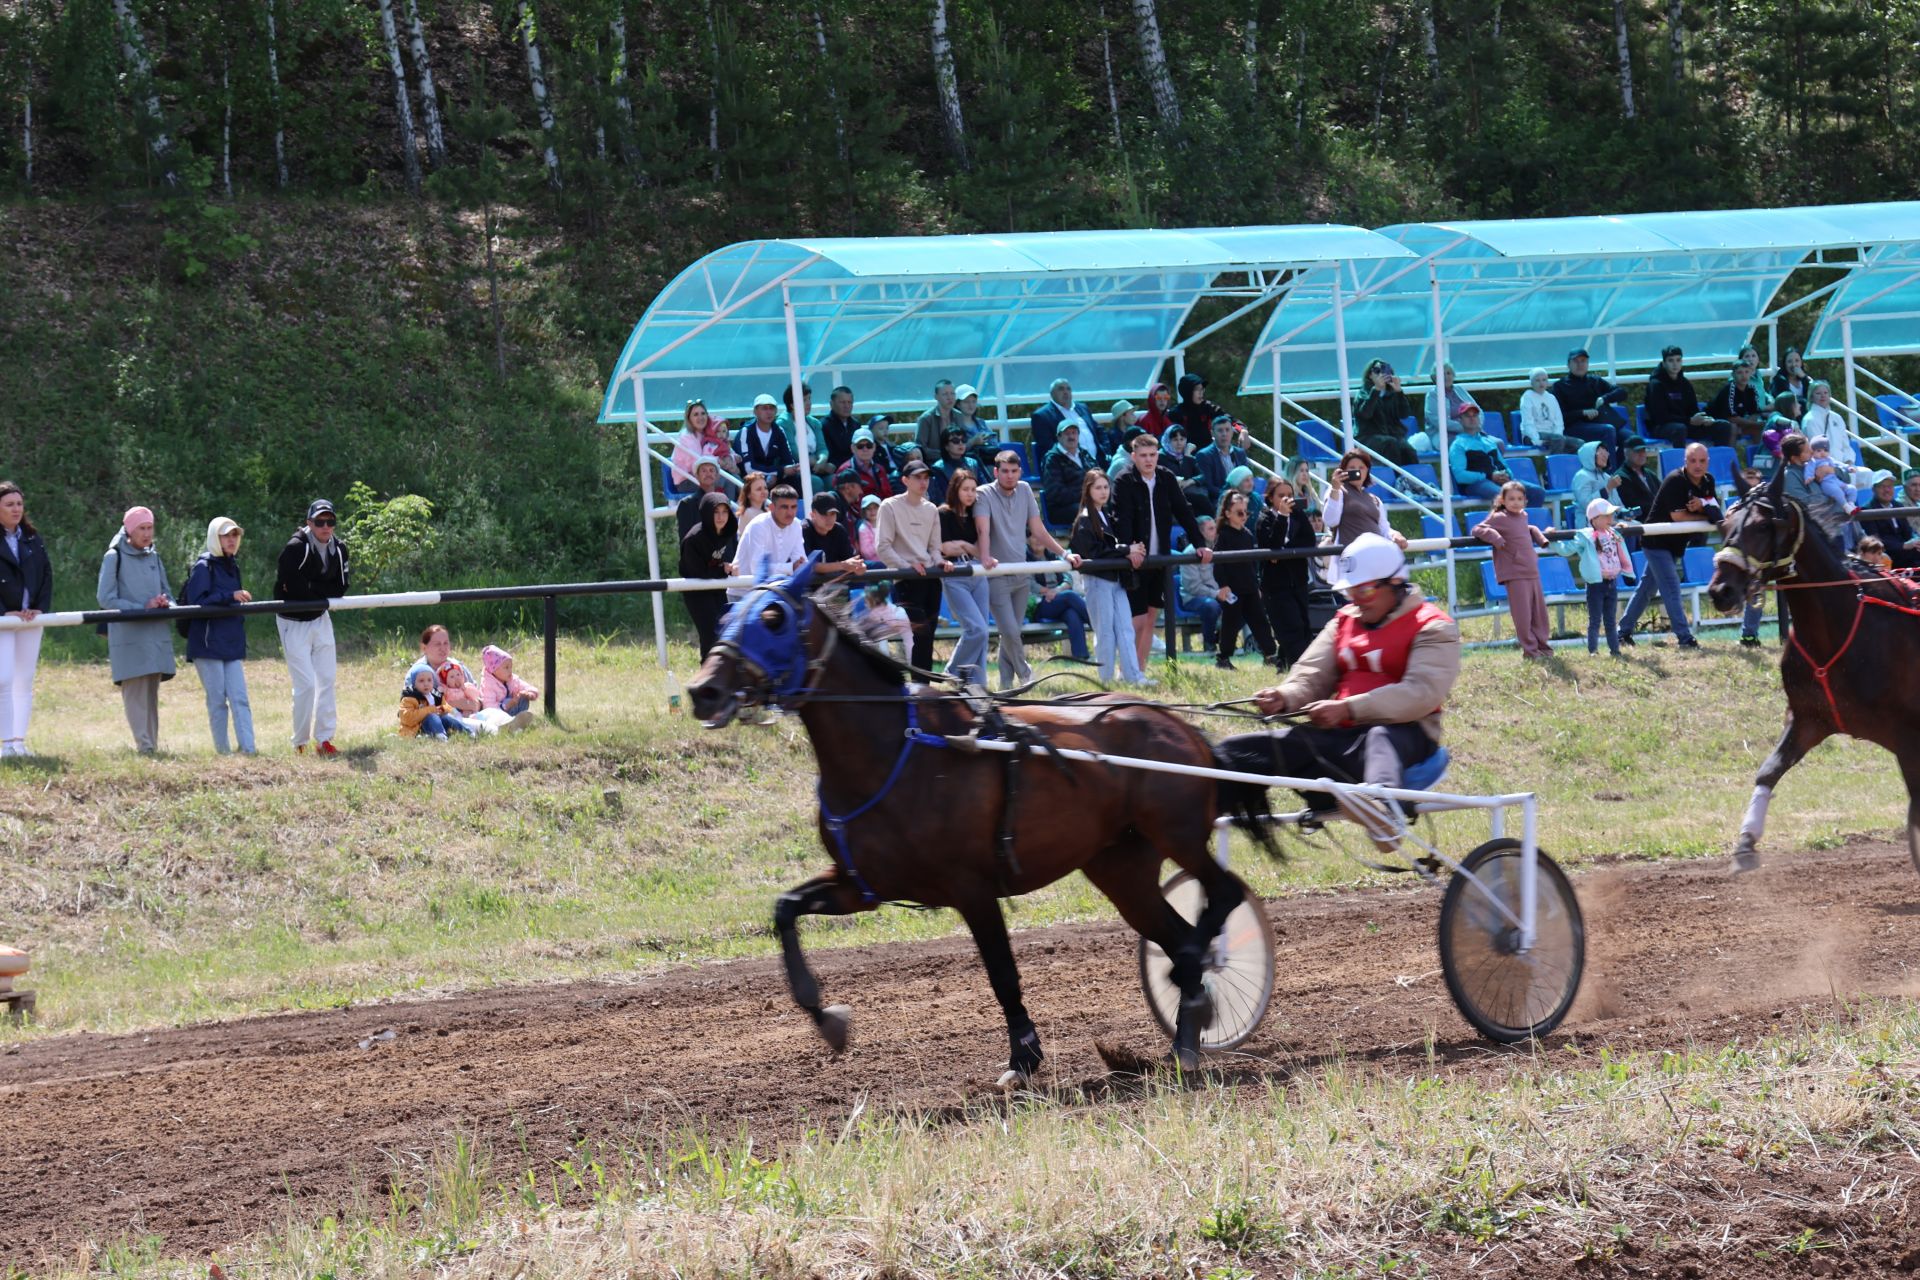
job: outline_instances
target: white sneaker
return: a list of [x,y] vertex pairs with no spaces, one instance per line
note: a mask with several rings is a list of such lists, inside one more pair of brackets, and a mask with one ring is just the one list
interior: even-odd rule
[[509,730],[518,730],[526,728],[533,723],[535,716],[531,709],[526,709],[514,715],[501,728]]

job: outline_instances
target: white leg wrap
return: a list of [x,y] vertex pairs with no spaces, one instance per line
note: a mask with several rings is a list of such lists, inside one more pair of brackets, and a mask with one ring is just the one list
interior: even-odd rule
[[1765,785],[1756,785],[1745,814],[1741,828],[1741,834],[1751,840],[1756,841],[1763,835],[1767,812],[1772,794],[1772,788]]

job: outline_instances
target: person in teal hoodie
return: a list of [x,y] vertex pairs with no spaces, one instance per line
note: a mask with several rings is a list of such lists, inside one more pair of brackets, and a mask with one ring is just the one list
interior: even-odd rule
[[[1512,479],[1497,440],[1482,431],[1482,415],[1478,406],[1469,402],[1460,409],[1461,432],[1452,440],[1448,455],[1449,469],[1456,495],[1497,501],[1502,485]],[[1545,503],[1545,492],[1537,485],[1521,481],[1529,506],[1539,506]]]
[[1611,468],[1612,459],[1605,445],[1597,441],[1589,441],[1576,451],[1581,466],[1571,481],[1571,499],[1568,509],[1573,512],[1584,512],[1596,498],[1605,498],[1612,502],[1621,483],[1620,477]]
[[[1633,562],[1622,538],[1613,529],[1613,520],[1619,509],[1603,497],[1594,497],[1583,507],[1589,527],[1576,530],[1572,539],[1550,544],[1561,556],[1575,559],[1576,575],[1586,588],[1588,623],[1587,642],[1589,653],[1597,653],[1600,632],[1604,628],[1610,653],[1617,658],[1621,653],[1617,616],[1619,582],[1634,580]],[[1587,450],[1602,446],[1591,441],[1581,451],[1585,462]]]

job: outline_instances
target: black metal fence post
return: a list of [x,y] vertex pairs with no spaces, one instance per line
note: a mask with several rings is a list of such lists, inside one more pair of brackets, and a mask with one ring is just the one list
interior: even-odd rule
[[543,692],[545,716],[550,719],[557,718],[557,695],[556,690],[557,668],[557,596],[547,594],[544,598],[544,671]]

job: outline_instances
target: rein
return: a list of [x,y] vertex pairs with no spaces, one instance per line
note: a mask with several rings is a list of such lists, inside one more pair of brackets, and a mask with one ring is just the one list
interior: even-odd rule
[[890,772],[877,791],[864,802],[844,814],[836,814],[829,808],[824,792],[824,777],[816,782],[816,798],[822,821],[832,836],[836,859],[862,894],[863,901],[870,904],[881,901],[855,866],[845,828],[881,803],[889,794],[900,778],[916,745],[944,749],[950,745],[944,736],[920,731],[916,701],[910,698],[906,700],[908,722],[904,740]]

